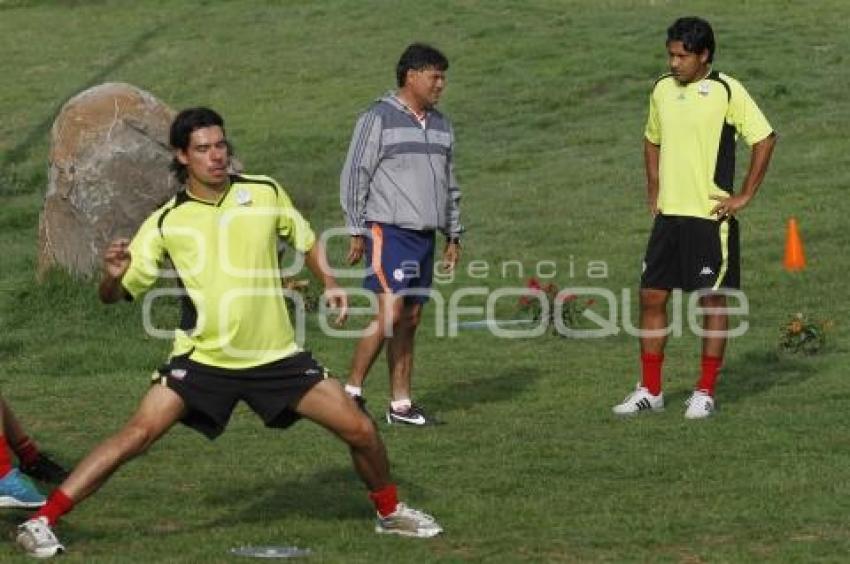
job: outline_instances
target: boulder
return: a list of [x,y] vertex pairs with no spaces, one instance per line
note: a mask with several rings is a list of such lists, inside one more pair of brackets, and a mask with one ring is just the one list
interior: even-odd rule
[[52,127],[49,161],[48,187],[40,220],[38,272],[40,277],[53,266],[59,266],[77,276],[89,276],[100,271],[102,253],[109,241],[117,237],[131,237],[145,218],[181,188],[168,170],[172,155],[168,142],[168,131],[175,112],[148,92],[124,83],[106,83],[89,89],[70,99],[62,108]]

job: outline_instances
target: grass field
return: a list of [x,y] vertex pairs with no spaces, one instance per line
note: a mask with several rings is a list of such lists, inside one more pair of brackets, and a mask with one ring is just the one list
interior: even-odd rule
[[[710,422],[685,422],[680,406],[697,376],[699,342],[689,331],[669,344],[665,372],[668,411],[626,421],[612,419],[610,409],[638,379],[637,343],[625,333],[603,339],[498,339],[484,330],[438,339],[431,307],[417,346],[416,396],[448,423],[426,431],[382,427],[403,496],[439,517],[447,534],[427,542],[378,537],[372,533],[371,507],[340,443],[308,423],[283,434],[267,431],[248,410],[238,410],[227,433],[214,443],[179,427],[65,519],[57,532],[69,548],[65,562],[229,562],[228,548],[245,544],[288,544],[311,547],[321,562],[845,562],[850,552],[848,329],[847,187],[850,183],[846,134],[850,119],[848,59],[850,8],[844,1],[537,1],[330,2],[0,1],[0,241],[0,383],[4,395],[41,443],[69,464],[122,424],[146,389],[147,376],[167,354],[169,344],[144,335],[138,305],[100,306],[93,283],[54,275],[41,285],[33,283],[38,215],[46,183],[47,131],[60,105],[79,90],[104,81],[126,81],[148,90],[175,108],[205,104],[220,110],[247,170],[280,178],[318,230],[341,224],[337,180],[355,117],[370,100],[392,87],[397,56],[412,39],[434,42],[450,56],[449,86],[441,106],[452,117],[459,138],[458,171],[464,193],[465,261],[485,260],[491,269],[483,280],[463,270],[443,295],[472,285],[496,288],[523,285],[538,261],[555,261],[559,285],[634,289],[650,222],[644,207],[641,138],[649,87],[665,69],[664,30],[678,15],[699,14],[712,21],[719,41],[715,67],[743,81],[781,135],[763,191],[741,217],[744,283],[751,309],[748,333],[731,344],[718,395],[721,411]],[[797,310],[836,321],[827,350],[811,359],[776,356],[779,326]],[[785,220],[799,218],[810,264],[805,272],[789,276],[781,267]],[[329,367],[344,376],[355,342],[325,337],[312,322],[308,345]],[[379,412],[388,394],[382,361],[367,384],[371,407]],[[586,277],[588,261],[606,261],[609,275],[603,280]],[[24,560],[10,542],[2,542],[0,561]],[[0,513],[0,526],[11,531],[23,514]],[[503,262],[520,260],[526,272],[501,274]]]

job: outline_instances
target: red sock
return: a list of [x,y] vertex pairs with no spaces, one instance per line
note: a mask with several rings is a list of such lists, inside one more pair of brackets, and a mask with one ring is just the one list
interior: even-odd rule
[[18,442],[14,445],[13,449],[17,455],[22,465],[27,465],[35,463],[39,456],[39,451],[36,445],[28,436],[24,435],[23,437],[19,438]]
[[6,441],[6,437],[4,435],[0,435],[0,478],[2,478],[12,470],[12,458],[9,452],[9,445]]
[[396,485],[390,484],[378,490],[373,491],[368,494],[374,504],[378,513],[381,517],[385,517],[395,511],[398,504],[397,489]]
[[701,376],[697,384],[697,389],[704,391],[710,395],[714,396],[716,381],[723,361],[722,357],[713,357],[703,355],[701,363]]
[[642,386],[648,389],[649,393],[653,395],[658,395],[661,391],[661,374],[664,357],[663,352],[662,354],[646,353],[641,353],[642,377]]
[[63,492],[57,488],[48,496],[46,504],[39,509],[32,518],[46,517],[49,525],[53,527],[60,517],[73,509],[74,505],[74,501]]
[[0,435],[0,478],[5,477],[12,469],[11,458],[7,442],[4,435]]

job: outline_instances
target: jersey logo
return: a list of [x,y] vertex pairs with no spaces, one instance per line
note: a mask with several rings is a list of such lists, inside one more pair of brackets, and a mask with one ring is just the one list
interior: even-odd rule
[[405,276],[405,275],[404,271],[400,268],[398,268],[393,271],[393,276],[395,280],[400,282],[404,280]]
[[708,95],[710,91],[710,83],[707,81],[702,81],[699,85],[698,89],[698,93],[702,96],[704,97],[708,96]]
[[250,205],[252,201],[250,192],[244,188],[240,188],[236,193],[236,200],[239,206],[245,206]]

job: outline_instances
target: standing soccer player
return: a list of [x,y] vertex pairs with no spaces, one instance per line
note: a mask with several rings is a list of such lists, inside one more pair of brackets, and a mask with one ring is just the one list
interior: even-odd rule
[[[670,73],[659,78],[651,91],[644,143],[648,206],[655,218],[645,257],[640,292],[640,308],[642,380],[638,388],[612,410],[620,416],[663,409],[661,374],[667,330],[667,302],[672,289],[701,292],[700,305],[704,308],[721,308],[705,314],[700,377],[687,403],[685,418],[699,420],[715,412],[714,387],[724,358],[727,323],[725,290],[740,289],[739,227],[735,215],[751,202],[764,178],[775,144],[776,134],[740,82],[711,68],[716,45],[711,25],[701,18],[687,17],[676,20],[666,33]],[[735,143],[739,135],[752,147],[749,167],[739,193],[734,195]]]
[[447,236],[442,260],[448,271],[459,261],[461,227],[459,211],[460,191],[454,175],[454,134],[449,120],[435,108],[445,87],[448,61],[440,51],[427,45],[411,44],[401,55],[396,71],[398,90],[387,94],[372,105],[357,121],[340,181],[341,199],[351,237],[348,260],[352,265],[365,256],[372,273],[364,280],[364,286],[378,295],[378,312],[356,348],[345,390],[363,406],[362,387],[372,365],[386,342],[392,398],[386,414],[386,422],[420,426],[437,422],[412,400],[411,391],[415,335],[432,281],[436,229]]
[[155,284],[168,257],[185,293],[182,299],[183,313],[168,363],[159,371],[137,411],[123,429],[90,452],[33,517],[18,527],[17,541],[31,556],[50,557],[64,550],[51,529],[59,518],[103,485],[120,466],[147,449],[179,421],[213,439],[222,433],[237,402],[243,400],[271,428],[286,428],[304,416],[339,436],[349,447],[356,470],[368,488],[378,513],[376,532],[429,538],[442,530],[432,517],[398,502],[395,485],[391,482],[386,451],[375,427],[320,364],[297,346],[282,293],[276,244],[281,237],[303,255],[310,270],[323,281],[329,302],[339,309],[338,323],[345,319],[348,301],[328,272],[325,251],[282,187],[267,176],[229,175],[230,151],[221,116],[207,108],[192,108],[179,113],[171,126],[170,143],[176,154],[172,169],[186,188],[147,218],[131,242],[116,239],[106,250],[99,296],[105,304],[138,298]]

